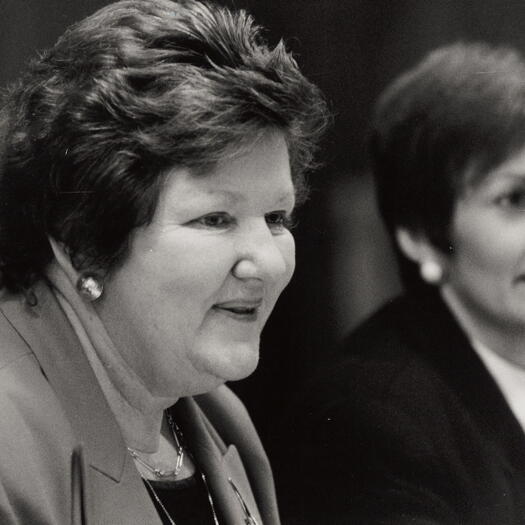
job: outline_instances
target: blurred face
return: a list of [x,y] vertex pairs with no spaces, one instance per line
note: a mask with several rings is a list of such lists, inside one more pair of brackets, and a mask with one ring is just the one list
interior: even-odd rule
[[133,237],[130,254],[124,263],[107,278],[103,297],[95,306],[117,348],[154,395],[183,396],[205,392],[226,381],[240,379],[251,373],[257,365],[261,331],[280,294],[293,275],[295,260],[294,240],[287,226],[294,204],[294,190],[291,178],[287,146],[282,135],[274,132],[259,142],[246,154],[219,164],[208,174],[195,175],[185,168],[175,168],[168,175],[152,223],[137,230]]
[[452,225],[452,242],[455,250],[453,255],[446,259],[446,269],[447,281],[444,287],[445,295],[467,316],[473,336],[488,344],[503,344],[512,334],[525,329],[525,148],[491,172],[477,185],[469,190],[457,203]]

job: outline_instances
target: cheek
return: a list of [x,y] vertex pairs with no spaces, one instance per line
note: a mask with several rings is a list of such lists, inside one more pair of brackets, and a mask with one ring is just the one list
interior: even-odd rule
[[284,282],[283,287],[287,285],[290,281],[294,273],[296,264],[295,244],[295,240],[290,231],[285,235],[284,235],[279,245],[280,250],[284,261],[286,269],[283,281]]
[[173,239],[165,239],[143,257],[141,264],[141,273],[153,275],[152,279],[158,282],[159,286],[167,286],[180,290],[197,290],[212,286],[223,280],[232,267],[232,255],[233,251],[231,245],[223,239],[210,237],[185,234]]
[[[515,270],[520,258],[520,242],[513,232],[504,226],[496,228],[491,225],[485,225],[481,221],[478,227],[473,227],[462,232],[457,238],[455,242],[456,253],[455,258],[458,264],[457,270],[467,278],[483,277],[487,279],[486,285],[490,286],[490,281],[498,281],[508,278]],[[473,274],[468,276],[469,272]]]

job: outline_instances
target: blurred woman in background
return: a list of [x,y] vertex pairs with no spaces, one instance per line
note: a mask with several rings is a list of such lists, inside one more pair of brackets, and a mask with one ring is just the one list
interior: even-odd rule
[[303,172],[311,166],[313,150],[324,123],[324,105],[318,90],[304,78],[282,43],[270,49],[249,15],[196,1],[127,0],[109,5],[68,30],[51,49],[32,62],[26,75],[7,93],[2,114],[2,158],[0,174],[0,420],[0,523],[5,524],[262,524],[279,524],[272,474],[260,441],[242,403],[223,383],[248,376],[257,365],[261,331],[277,299],[294,272],[294,239],[288,228],[292,211],[303,194]]
[[314,389],[300,411],[291,413],[293,434],[304,436],[293,448],[293,464],[278,473],[282,488],[291,498],[284,500],[287,523],[434,524],[511,525],[525,522],[525,62],[516,51],[479,44],[457,44],[436,50],[393,82],[381,96],[373,119],[370,147],[380,211],[397,250],[406,292],[386,305],[347,337],[338,363]]

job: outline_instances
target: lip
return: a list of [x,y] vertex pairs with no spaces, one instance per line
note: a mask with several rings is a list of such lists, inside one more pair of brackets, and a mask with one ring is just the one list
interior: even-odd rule
[[261,297],[256,299],[235,299],[214,304],[212,309],[235,319],[245,321],[256,321],[259,311],[263,301]]

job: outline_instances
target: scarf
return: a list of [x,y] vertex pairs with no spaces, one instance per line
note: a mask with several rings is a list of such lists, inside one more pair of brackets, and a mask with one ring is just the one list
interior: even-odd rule
[[164,410],[173,404],[174,400],[154,397],[132,368],[124,359],[113,343],[103,323],[92,304],[81,297],[66,273],[56,260],[50,264],[46,273],[51,285],[52,290],[74,330],[121,430],[127,446],[145,452],[152,452],[156,449]]

